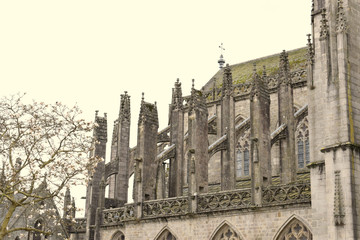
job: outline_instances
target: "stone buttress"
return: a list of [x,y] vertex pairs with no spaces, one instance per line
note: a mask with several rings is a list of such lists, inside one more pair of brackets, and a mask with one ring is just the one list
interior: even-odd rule
[[201,91],[194,89],[194,85],[191,91],[191,95],[189,104],[188,127],[189,140],[188,145],[189,150],[187,155],[188,163],[188,173],[189,189],[189,193],[193,195],[195,193],[204,193],[208,191],[208,142],[207,138],[208,132],[208,112],[205,99]]
[[156,161],[157,153],[157,143],[158,121],[158,116],[156,104],[146,103],[142,97],[139,119],[138,124],[138,136],[136,154],[135,178],[134,193],[134,201],[137,203],[148,200],[152,200],[156,199],[156,191],[157,165]]
[[256,72],[255,64],[254,66],[253,81],[253,87],[250,94],[250,123],[251,129],[250,133],[251,149],[250,155],[251,169],[251,174],[252,200],[253,204],[261,206],[262,200],[262,192],[263,188],[271,184],[271,154],[270,123],[270,99],[267,87],[260,78],[260,77]]
[[235,188],[236,173],[235,168],[235,140],[235,111],[232,84],[233,83],[231,70],[228,64],[224,69],[223,78],[222,92],[221,107],[221,135],[227,135],[226,150],[221,151],[221,190],[230,190]]
[[290,73],[290,68],[288,59],[288,55],[284,50],[280,56],[279,76],[278,93],[278,113],[279,125],[280,127],[283,123],[286,127],[285,138],[279,138],[280,155],[281,177],[281,181],[284,185],[296,181],[296,166],[295,143],[295,126],[294,113],[293,94],[293,90],[291,82]]
[[[96,230],[94,227],[95,225],[100,226],[101,222],[101,211],[100,214],[98,208],[102,209],[104,204],[104,191],[105,185],[100,183],[104,182],[104,175],[105,161],[101,161],[97,166],[87,187],[87,191],[85,215],[87,219],[86,224],[86,240],[100,239],[98,235],[99,234],[95,234]],[[107,132],[107,118],[105,113],[103,117],[98,116],[98,111],[96,111],[95,122],[97,125],[94,131],[94,136],[96,140],[95,147],[91,154],[94,156],[100,157],[105,160],[106,154]],[[94,236],[97,235],[97,237]]]
[[117,149],[116,153],[118,161],[118,169],[116,177],[115,199],[116,199],[123,203],[127,203],[128,187],[128,172],[129,152],[130,130],[130,121],[131,117],[130,112],[130,97],[126,92],[121,95],[120,109],[118,121],[118,126]]
[[172,102],[170,108],[170,145],[175,145],[175,157],[170,159],[169,185],[169,197],[182,196],[183,192],[184,166],[184,156],[183,152],[184,146],[184,114],[182,94],[181,88],[181,84],[178,79],[173,90]]

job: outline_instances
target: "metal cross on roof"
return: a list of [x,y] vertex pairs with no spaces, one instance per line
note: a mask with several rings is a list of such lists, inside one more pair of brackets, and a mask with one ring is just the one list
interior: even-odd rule
[[223,43],[220,43],[222,44],[218,47],[221,49],[221,55],[224,53],[222,52],[226,49],[223,47]]

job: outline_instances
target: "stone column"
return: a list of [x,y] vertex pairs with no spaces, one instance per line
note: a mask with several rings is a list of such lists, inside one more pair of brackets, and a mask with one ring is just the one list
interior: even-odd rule
[[250,158],[251,162],[251,167],[252,203],[261,207],[262,199],[262,189],[271,184],[271,142],[269,126],[270,128],[270,99],[266,84],[264,84],[256,72],[255,64],[254,66],[253,85],[250,95],[250,118],[251,130],[250,134],[251,144]]
[[221,152],[221,190],[230,190],[235,188],[236,178],[235,153],[235,133],[235,111],[233,95],[232,82],[232,75],[231,70],[228,63],[224,70],[223,79],[222,95],[221,110],[221,135],[227,135],[227,150]]
[[288,55],[284,50],[280,56],[279,78],[278,93],[278,111],[279,127],[283,124],[287,125],[285,135],[286,135],[285,139],[279,139],[280,155],[280,162],[281,170],[280,175],[282,184],[287,184],[296,180],[296,170],[297,168],[295,150],[295,127],[293,97],[293,89],[291,83]]
[[173,90],[172,103],[170,107],[171,111],[170,120],[170,145],[175,144],[175,157],[170,160],[169,190],[169,197],[182,196],[183,192],[184,166],[184,158],[183,154],[184,144],[184,122],[183,101],[182,97],[181,84],[178,78]]

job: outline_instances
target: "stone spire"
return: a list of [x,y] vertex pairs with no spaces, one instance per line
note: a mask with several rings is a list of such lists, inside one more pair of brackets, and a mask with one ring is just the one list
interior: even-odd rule
[[71,210],[71,215],[73,219],[75,219],[76,213],[76,206],[74,197],[72,197]]
[[69,218],[70,217],[71,209],[71,196],[69,187],[67,187],[66,190],[64,198],[64,202],[63,215],[64,220],[65,218]]
[[190,111],[196,107],[204,109],[205,107],[206,109],[206,101],[204,97],[204,96],[200,90],[196,90],[194,87],[194,79],[192,79],[192,84],[191,95],[189,103],[189,111]]
[[280,77],[279,80],[279,84],[289,84],[291,83],[290,72],[290,67],[288,58],[288,54],[284,49],[283,51],[280,55],[279,72]]
[[268,88],[267,90],[267,85],[265,84],[264,83],[259,75],[258,75],[256,67],[256,63],[254,63],[253,66],[253,78],[252,76],[253,82],[253,86],[250,93],[250,99],[252,99],[256,96],[263,95],[267,98],[269,97]]
[[131,112],[130,109],[130,97],[127,93],[127,91],[125,91],[124,94],[121,94],[120,108],[119,115],[119,121],[130,121]]
[[148,103],[144,101],[144,93],[142,93],[141,107],[140,108],[139,120],[138,124],[149,122],[155,124],[157,127],[158,125],[158,117],[157,108],[156,104],[154,104]]
[[226,95],[231,95],[232,91],[232,82],[233,82],[232,78],[232,74],[231,69],[229,65],[230,64],[227,64],[224,70],[223,77],[223,84],[222,88],[223,94],[222,96],[224,97]]
[[172,109],[182,109],[183,107],[183,100],[182,96],[181,83],[180,84],[179,79],[177,79],[177,81],[175,83],[175,88],[173,89],[172,102]]

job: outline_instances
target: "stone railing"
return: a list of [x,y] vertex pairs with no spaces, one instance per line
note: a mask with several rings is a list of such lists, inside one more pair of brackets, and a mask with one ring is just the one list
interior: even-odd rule
[[211,194],[203,194],[198,196],[197,208],[197,212],[210,212],[220,210],[226,210],[246,208],[251,205],[251,189],[240,189],[242,190],[237,190],[222,192]]
[[163,216],[168,216],[183,215],[189,212],[189,205],[188,198],[186,197],[179,197],[177,198],[171,198],[159,200],[155,200],[149,201],[144,202],[142,207],[143,215],[144,218],[158,217]]
[[[180,197],[155,200],[145,201],[138,205],[132,204],[126,204],[124,207],[111,209],[107,209],[102,212],[104,226],[111,226],[121,224],[126,221],[138,219],[148,219],[162,217],[183,216],[191,213],[191,214],[233,210],[244,209],[251,209],[281,205],[298,204],[311,202],[311,195],[310,182],[306,181],[300,183],[288,185],[277,185],[264,188],[262,192],[262,206],[252,204],[252,195],[251,188],[246,188],[220,192],[195,195],[190,197]],[[135,210],[140,211],[135,215]],[[84,228],[87,223],[85,221]]]
[[262,202],[263,206],[264,206],[291,204],[309,202],[311,201],[311,192],[310,183],[308,182],[306,183],[296,184],[292,185],[270,186],[270,187],[263,189],[262,196]]
[[74,223],[71,226],[71,232],[85,232],[86,228],[86,218],[76,218]]
[[106,225],[116,225],[127,220],[131,220],[135,219],[134,210],[134,204],[128,204],[123,207],[111,209],[107,209],[103,210],[102,214],[103,218],[103,224]]

